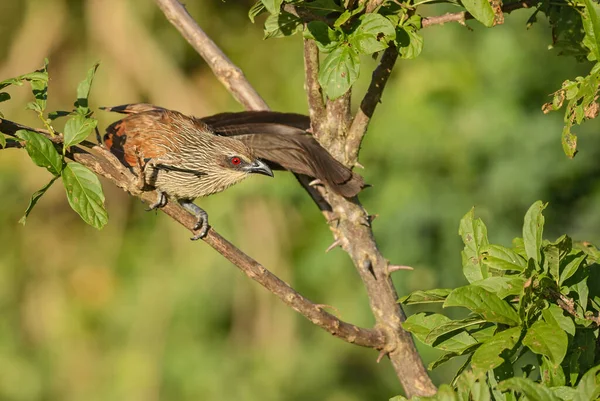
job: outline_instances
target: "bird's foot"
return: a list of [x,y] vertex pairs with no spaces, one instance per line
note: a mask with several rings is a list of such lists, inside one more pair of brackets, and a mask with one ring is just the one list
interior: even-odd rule
[[179,203],[189,212],[199,219],[193,228],[194,231],[198,231],[198,233],[189,239],[193,240],[197,240],[202,238],[206,236],[208,231],[210,227],[208,223],[208,215],[206,211],[205,211],[195,204],[189,201],[180,200]]
[[157,195],[157,199],[155,203],[150,204],[146,211],[149,211],[164,207],[167,203],[167,197],[165,193],[159,190],[156,190]]

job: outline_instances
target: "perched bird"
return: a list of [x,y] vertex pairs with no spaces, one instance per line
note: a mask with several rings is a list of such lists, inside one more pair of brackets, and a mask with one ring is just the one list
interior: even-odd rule
[[213,194],[222,191],[246,178],[251,173],[264,174],[272,177],[273,173],[267,164],[258,158],[251,148],[238,139],[217,135],[204,123],[175,111],[157,108],[147,108],[136,113],[130,112],[130,115],[110,125],[107,129],[104,138],[104,144],[125,166],[138,170],[142,186],[156,188],[159,195],[157,202],[150,206],[150,210],[165,205],[168,197],[176,200],[187,210],[197,217],[198,221],[194,229],[200,231],[191,239],[199,239],[206,235],[209,227],[207,213],[193,202],[196,198]]
[[[356,196],[365,186],[363,178],[346,167],[334,158],[307,132],[310,127],[310,118],[300,114],[265,111],[249,111],[245,112],[223,113],[198,119],[190,116],[195,124],[206,123],[216,135],[227,137],[233,137],[241,141],[251,148],[256,156],[267,162],[272,169],[277,170],[284,169],[297,174],[303,174],[317,179],[324,184],[334,192],[348,198]],[[130,104],[105,109],[126,114],[136,114],[156,110],[166,110],[149,104]]]

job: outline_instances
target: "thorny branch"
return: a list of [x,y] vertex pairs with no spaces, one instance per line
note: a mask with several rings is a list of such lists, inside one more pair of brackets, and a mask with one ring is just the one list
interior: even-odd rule
[[[370,224],[371,220],[356,198],[349,200],[326,191],[323,187],[313,188],[305,182],[304,177],[300,177],[301,182],[323,212],[337,241],[351,257],[366,287],[377,328],[385,333],[386,341],[382,353],[388,355],[407,396],[420,395],[433,395],[436,391],[415,348],[411,335],[402,329],[401,324],[405,319],[404,313],[397,302],[398,298],[388,271],[389,263],[381,254],[376,245]],[[323,121],[312,121],[313,129],[321,127],[312,133],[330,153],[339,160],[347,163],[345,138],[352,121],[350,106],[350,90],[348,93],[337,100],[328,102]],[[155,0],[173,24],[199,53],[211,67],[221,82],[227,82],[226,87],[231,90],[227,77],[220,76],[222,69],[215,68],[215,59],[205,56],[208,51],[202,47],[208,46],[216,48],[214,42],[205,39],[205,35],[195,23],[182,23],[181,21],[194,21],[177,0]],[[260,98],[247,81],[240,90],[231,93],[248,109],[255,109],[255,105]],[[310,59],[304,66],[313,67],[309,74],[308,83],[317,81],[318,70],[315,61]],[[310,107],[320,108],[314,86],[308,86]],[[308,56],[314,56],[314,50],[308,48]],[[364,131],[360,133],[357,127],[355,135],[362,137]],[[229,69],[240,70],[231,65]]]
[[[375,329],[366,329],[347,323],[332,315],[322,310],[321,306],[312,302],[300,294],[256,261],[244,253],[211,228],[203,240],[241,270],[249,277],[280,298],[283,302],[315,324],[337,337],[354,344],[377,349],[382,349],[385,345],[385,339],[383,333]],[[154,192],[141,192],[136,184],[137,178],[126,168],[107,150],[102,146],[86,141],[81,146],[72,146],[66,156],[89,168],[97,174],[106,178],[114,184],[132,195],[140,198],[147,203],[154,203],[156,196]],[[52,136],[45,130],[31,128],[0,118],[0,131],[15,138],[15,133],[21,129],[25,129],[36,132],[50,139],[62,151],[62,136]],[[178,204],[174,202],[170,202],[160,210],[191,231],[197,221]]]

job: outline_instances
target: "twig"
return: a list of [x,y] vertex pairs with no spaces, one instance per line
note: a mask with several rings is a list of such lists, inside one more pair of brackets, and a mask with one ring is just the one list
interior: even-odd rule
[[[315,324],[335,336],[353,344],[378,349],[385,348],[385,337],[379,330],[361,328],[343,321],[321,309],[319,305],[312,302],[300,294],[256,261],[244,253],[211,228],[203,240],[252,279],[280,298],[283,302]],[[90,142],[85,142],[94,152],[90,152],[82,147],[73,146],[67,156],[89,168],[97,174],[103,176],[124,190],[148,203],[155,201],[155,194],[151,191],[141,192],[136,185],[136,177],[117,161],[113,162],[108,159],[112,155],[101,147]],[[170,202],[160,210],[192,232],[197,220],[176,202]],[[39,133],[61,146],[62,140],[60,136],[51,137],[47,131],[28,127],[6,120],[0,119],[0,132],[13,136],[18,129],[26,129]]]
[[[463,22],[470,19],[473,19],[473,16],[469,12],[461,11],[463,12],[449,13],[440,16],[436,16],[423,18],[421,22],[423,28],[435,25],[439,25],[444,24],[450,22]],[[520,2],[505,4],[501,9],[503,13],[509,13],[515,10],[525,8],[529,8],[535,4],[539,3],[539,0],[525,0]]]
[[319,132],[324,128],[320,125],[325,121],[325,106],[321,87],[318,81],[319,59],[319,53],[315,41],[308,39],[304,39],[304,57],[305,79],[305,90],[307,94],[308,102],[308,107],[311,123],[316,125],[311,127],[313,132]]
[[225,55],[197,24],[184,7],[178,0],[156,0],[157,4],[161,9],[171,24],[175,26],[181,34],[200,55],[205,59],[215,75],[236,100],[250,110],[269,110],[266,103],[248,82],[240,68],[234,65],[230,59]]
[[364,98],[348,132],[345,153],[349,163],[355,165],[358,158],[358,153],[369,123],[376,107],[379,103],[385,86],[398,57],[398,51],[394,45],[384,51],[379,64],[372,74],[372,79],[370,85]]
[[571,315],[576,318],[580,318],[594,322],[598,326],[600,326],[600,313],[597,315],[588,315],[580,316],[576,309],[575,305],[575,301],[560,293],[555,291],[551,291],[552,295],[554,296],[558,306]]

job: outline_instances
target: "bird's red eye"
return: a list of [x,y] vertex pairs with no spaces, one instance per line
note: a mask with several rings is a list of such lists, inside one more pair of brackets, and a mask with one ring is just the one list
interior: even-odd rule
[[231,164],[236,166],[241,164],[241,159],[238,157],[234,157],[232,158],[231,159]]

